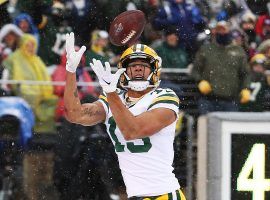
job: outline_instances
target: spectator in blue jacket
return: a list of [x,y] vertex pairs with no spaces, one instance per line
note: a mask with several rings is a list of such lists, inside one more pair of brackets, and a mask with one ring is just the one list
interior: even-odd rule
[[14,20],[14,24],[20,28],[24,33],[28,33],[33,35],[36,38],[38,46],[39,46],[39,34],[38,29],[34,23],[32,18],[29,14],[25,13],[20,13]]
[[206,23],[204,18],[202,16],[198,7],[189,4],[184,0],[165,0],[159,8],[157,13],[153,20],[153,26],[157,29],[161,30],[162,29],[166,29],[170,26],[176,26],[179,31],[179,37],[184,44],[184,47],[187,51],[190,57],[192,58],[198,48],[196,43],[196,39],[199,32],[201,32],[204,27]]

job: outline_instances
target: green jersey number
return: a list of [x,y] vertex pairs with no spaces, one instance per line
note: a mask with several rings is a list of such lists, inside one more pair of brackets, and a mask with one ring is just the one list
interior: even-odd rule
[[[132,142],[127,142],[126,145],[128,150],[132,153],[143,153],[147,152],[151,149],[152,145],[149,137],[147,137],[140,140],[144,141],[142,145],[135,144]],[[111,136],[111,137],[115,143],[115,148],[116,152],[123,152],[124,150],[125,145],[120,143],[120,142],[117,137],[115,133],[116,128],[116,124],[114,118],[112,117],[110,117],[108,122],[110,126],[109,128],[109,132]]]

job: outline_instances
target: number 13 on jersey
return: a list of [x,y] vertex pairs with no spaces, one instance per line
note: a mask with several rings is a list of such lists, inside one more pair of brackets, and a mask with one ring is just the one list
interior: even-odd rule
[[116,129],[116,125],[115,121],[113,117],[110,117],[108,122],[110,126],[109,129],[109,133],[111,137],[114,142],[114,144],[116,152],[124,152],[125,150],[125,144],[127,148],[131,153],[143,153],[147,152],[151,149],[152,145],[149,137],[146,137],[139,140],[142,140],[143,144],[139,145],[140,144],[135,144],[132,142],[126,142],[126,144],[120,142],[118,138],[116,132],[115,134]]

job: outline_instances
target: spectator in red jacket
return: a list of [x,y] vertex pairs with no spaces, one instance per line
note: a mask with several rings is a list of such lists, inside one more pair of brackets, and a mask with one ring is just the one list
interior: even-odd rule
[[263,30],[264,24],[266,19],[270,19],[270,14],[267,14],[259,16],[257,21],[255,29],[256,33],[259,37],[263,37]]
[[263,23],[262,32],[261,38],[263,42],[264,41],[268,39],[270,39],[270,17],[269,15],[267,18],[266,17]]

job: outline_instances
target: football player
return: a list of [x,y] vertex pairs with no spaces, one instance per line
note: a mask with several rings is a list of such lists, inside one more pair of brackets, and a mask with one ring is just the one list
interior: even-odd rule
[[[74,33],[66,34],[66,41],[67,61],[66,68],[67,72],[64,98],[65,102],[66,118],[71,122],[89,126],[99,123],[106,123],[107,131],[115,147],[121,171],[126,187],[127,194],[129,199],[143,199],[186,200],[182,192],[181,192],[179,183],[174,174],[172,165],[174,154],[173,144],[175,132],[176,121],[178,117],[179,105],[179,100],[176,94],[170,89],[166,89],[158,88],[160,80],[161,59],[154,50],[147,46],[142,44],[136,44],[126,49],[121,56],[118,66],[118,70],[115,74],[111,73],[111,68],[109,63],[105,61],[105,66],[98,60],[94,59],[90,64],[98,79],[104,93],[100,97],[98,101],[91,103],[81,104],[78,95],[76,81],[76,69],[86,48],[83,46],[77,53],[74,49]],[[120,82],[121,90],[116,87]]]

